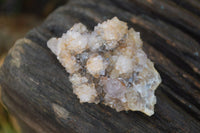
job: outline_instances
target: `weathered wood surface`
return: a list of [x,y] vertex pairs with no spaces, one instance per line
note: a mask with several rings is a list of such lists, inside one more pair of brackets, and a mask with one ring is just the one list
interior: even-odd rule
[[[8,110],[34,131],[41,133],[64,133],[68,132],[91,133],[101,133],[112,132],[116,133],[143,132],[189,132],[194,133],[200,131],[200,43],[200,1],[196,0],[106,0],[71,0],[64,6],[59,8],[48,17],[43,24],[30,31],[23,39],[18,40],[7,56],[0,73],[0,79],[2,99]],[[149,117],[139,112],[122,112],[118,113],[114,110],[103,105],[87,104],[80,104],[78,99],[72,92],[72,88],[68,79],[68,75],[58,61],[53,53],[47,48],[46,43],[49,38],[53,36],[61,36],[63,32],[67,31],[74,23],[81,22],[91,29],[98,23],[114,16],[116,16],[122,20],[128,22],[129,27],[133,27],[140,32],[144,43],[144,49],[147,53],[150,59],[155,62],[155,66],[161,75],[163,82],[156,91],[157,101],[155,108],[155,115]]]

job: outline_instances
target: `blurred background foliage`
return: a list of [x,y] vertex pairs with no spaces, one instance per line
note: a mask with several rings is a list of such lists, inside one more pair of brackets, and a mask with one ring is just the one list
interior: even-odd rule
[[[17,39],[23,37],[29,30],[38,25],[46,18],[46,16],[56,8],[61,5],[67,2],[67,0],[0,0],[0,66],[1,66],[6,55],[9,50]],[[1,94],[0,97],[0,133],[20,133],[20,128],[16,120],[6,109],[3,105],[1,99]]]

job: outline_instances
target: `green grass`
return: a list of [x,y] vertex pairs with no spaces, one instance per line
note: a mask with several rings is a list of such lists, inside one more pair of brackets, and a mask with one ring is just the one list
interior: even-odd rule
[[0,133],[20,133],[18,124],[17,123],[13,116],[10,115],[2,105],[1,103],[0,106]]

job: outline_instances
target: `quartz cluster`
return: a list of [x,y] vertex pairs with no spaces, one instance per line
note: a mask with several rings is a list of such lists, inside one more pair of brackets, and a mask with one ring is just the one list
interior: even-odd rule
[[156,99],[154,92],[161,82],[160,74],[155,70],[154,65],[147,57],[142,48],[142,41],[140,37],[140,33],[135,31],[133,28],[128,29],[127,24],[115,17],[102,23],[101,23],[94,27],[94,31],[90,31],[81,23],[76,24],[59,38],[51,38],[47,43],[48,46],[57,57],[59,61],[70,75],[69,79],[72,83],[73,91],[80,100],[81,103],[85,102],[92,103],[102,103],[111,107],[119,111],[127,110],[140,111],[150,116],[154,113],[154,106],[156,103]]

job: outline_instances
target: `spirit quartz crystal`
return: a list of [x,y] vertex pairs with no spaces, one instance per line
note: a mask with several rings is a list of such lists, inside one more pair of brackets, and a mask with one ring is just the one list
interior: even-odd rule
[[140,111],[150,116],[154,114],[154,106],[156,103],[156,99],[154,92],[161,82],[161,79],[159,74],[154,67],[154,64],[148,59],[146,54],[142,49],[142,41],[140,37],[140,33],[135,31],[133,28],[128,29],[127,24],[115,17],[102,23],[101,23],[94,27],[94,31],[90,31],[81,23],[76,24],[59,38],[52,37],[47,43],[52,52],[56,55],[58,60],[70,75],[69,79],[72,83],[73,91],[80,100],[81,103],[87,102],[90,103],[102,103],[113,108],[117,111],[129,110],[134,111]]

